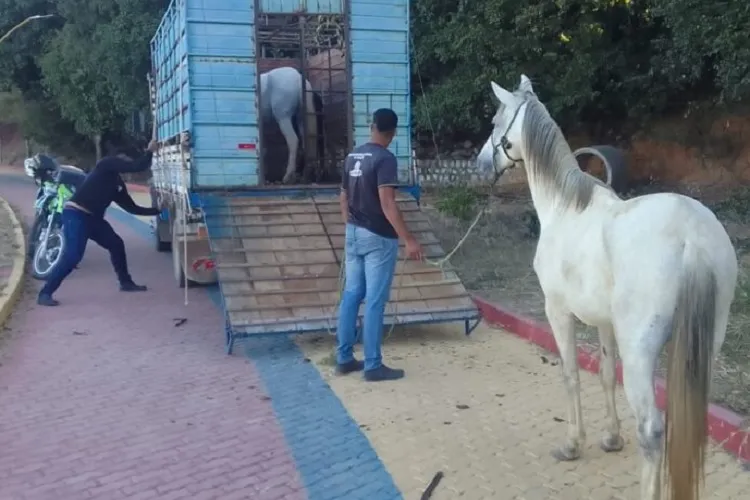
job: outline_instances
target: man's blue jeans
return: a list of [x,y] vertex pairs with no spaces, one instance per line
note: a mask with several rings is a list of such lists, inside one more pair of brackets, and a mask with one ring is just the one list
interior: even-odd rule
[[388,302],[398,256],[398,240],[383,237],[357,226],[347,223],[345,241],[345,286],[342,296],[339,313],[337,333],[338,344],[337,351],[337,362],[342,365],[353,360],[353,348],[356,341],[356,325],[360,304],[365,300],[363,328],[364,360],[364,371],[377,369],[382,365],[381,346],[384,327],[384,314],[386,303]]
[[132,283],[132,279],[128,271],[124,242],[107,221],[73,208],[65,208],[62,213],[62,227],[65,246],[59,263],[47,278],[46,283],[40,291],[40,295],[51,295],[58,289],[65,278],[72,272],[82,259],[89,239],[93,240],[103,248],[109,251],[112,264],[121,284]]

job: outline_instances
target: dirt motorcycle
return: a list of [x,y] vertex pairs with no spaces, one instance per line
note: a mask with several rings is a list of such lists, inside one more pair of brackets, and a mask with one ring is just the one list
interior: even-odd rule
[[54,159],[46,155],[39,154],[24,161],[24,168],[27,175],[33,178],[38,187],[35,202],[35,216],[33,225],[29,233],[27,255],[31,262],[32,275],[37,279],[44,280],[60,262],[65,243],[62,230],[62,213],[65,203],[72,197],[76,190],[82,183],[86,175],[84,171],[74,166],[58,164]]

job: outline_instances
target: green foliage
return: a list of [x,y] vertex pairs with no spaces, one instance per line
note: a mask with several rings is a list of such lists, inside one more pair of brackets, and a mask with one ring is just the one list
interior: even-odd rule
[[563,127],[580,128],[584,123],[591,135],[607,135],[625,123],[641,123],[668,111],[680,110],[691,100],[719,97],[728,101],[750,96],[750,45],[746,40],[750,17],[750,5],[744,0],[489,0],[482,2],[435,0],[413,0],[412,8],[415,84],[415,123],[421,135],[436,133],[439,138],[461,139],[486,134],[494,107],[490,99],[489,81],[494,80],[508,88],[514,88],[522,72],[534,80],[536,90]]
[[436,204],[436,208],[443,214],[463,220],[468,220],[475,216],[479,204],[483,198],[477,191],[468,187],[451,187],[440,190]]
[[[488,84],[491,79],[507,87],[515,87],[521,72],[532,77],[537,92],[564,128],[579,128],[595,137],[607,136],[629,125],[638,125],[666,112],[680,111],[696,101],[729,104],[750,96],[750,45],[746,40],[750,17],[750,3],[745,0],[411,0],[414,83],[414,120],[420,137],[456,140],[485,138],[493,108]],[[0,46],[0,91],[19,91],[28,113],[41,113],[24,119],[26,132],[36,139],[53,133],[68,145],[108,132],[121,133],[131,112],[147,107],[147,90],[144,79],[149,67],[148,43],[169,0],[0,0],[0,34],[32,14],[57,14],[54,18],[31,23],[18,31]]]
[[[41,77],[36,58],[42,52],[47,41],[54,34],[54,30],[62,24],[62,18],[54,18],[31,22],[14,33],[0,45],[0,90],[8,90],[15,88],[25,93],[32,90]],[[55,0],[0,0],[0,34],[5,34],[29,16],[51,14],[56,13]]]
[[97,0],[0,0],[0,34],[31,15],[55,13],[55,19],[31,23],[12,35],[0,48],[0,89],[17,89],[21,94],[26,110],[22,123],[26,135],[58,151],[52,144],[60,144],[63,149],[78,148],[81,155],[88,155],[92,147],[85,142],[105,134],[122,137],[127,117],[133,112],[147,107],[148,92],[144,77],[150,68],[148,40],[152,37],[169,0],[114,0],[102,3]]
[[93,137],[110,128],[121,128],[128,114],[147,105],[147,90],[144,79],[149,67],[148,41],[157,27],[160,16],[161,3],[144,0],[124,0],[103,4],[96,0],[58,0],[57,7],[61,15],[66,17],[67,21],[54,37],[48,41],[46,51],[39,59],[46,89],[60,105],[63,116],[73,122],[78,132]]
[[688,0],[660,0],[655,3],[654,14],[660,16],[667,30],[657,41],[661,49],[656,62],[666,77],[686,88],[715,89],[719,100],[731,102],[739,100],[750,95],[750,44],[747,39],[750,26],[750,3],[742,0],[716,1]]
[[18,91],[11,91],[7,92],[0,92],[0,124],[16,124],[22,121],[24,117],[23,103],[23,99],[21,95]]

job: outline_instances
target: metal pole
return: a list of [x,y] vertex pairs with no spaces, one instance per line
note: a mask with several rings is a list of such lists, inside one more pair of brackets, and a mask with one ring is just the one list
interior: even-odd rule
[[307,146],[308,136],[307,138],[308,130],[307,123],[309,112],[307,108],[307,70],[306,66],[307,62],[306,53],[306,13],[299,14],[300,40],[300,72],[302,76],[301,97],[300,106],[301,110],[300,112],[303,117],[299,125],[299,139],[298,154],[297,158],[299,159],[299,151],[301,148],[303,161],[302,180],[304,182],[306,174],[309,172],[307,155],[309,154]]
[[255,94],[256,115],[258,135],[256,142],[256,148],[258,185],[262,186],[266,184],[267,177],[266,166],[264,160],[264,131],[262,111],[261,76],[259,61],[264,57],[261,46],[259,23],[261,22],[261,4],[260,0],[254,0],[254,10],[255,67],[256,71]]

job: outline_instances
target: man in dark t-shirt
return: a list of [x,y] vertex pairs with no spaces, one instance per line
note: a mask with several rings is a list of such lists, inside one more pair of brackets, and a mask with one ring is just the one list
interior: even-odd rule
[[[398,184],[397,159],[387,148],[395,136],[398,118],[393,110],[384,108],[376,111],[373,116],[370,141],[358,147],[346,157],[340,198],[341,214],[346,225],[345,248],[345,273],[346,281],[340,305],[337,333],[337,373],[344,374],[364,370],[364,379],[370,381],[394,380],[404,377],[404,371],[383,366],[381,351],[385,306],[388,301],[398,256],[398,238],[404,239],[407,257],[421,259],[421,246],[406,227],[396,202],[396,188]],[[364,362],[354,359],[353,349],[356,338],[356,322],[360,305],[365,300],[363,328]]]

